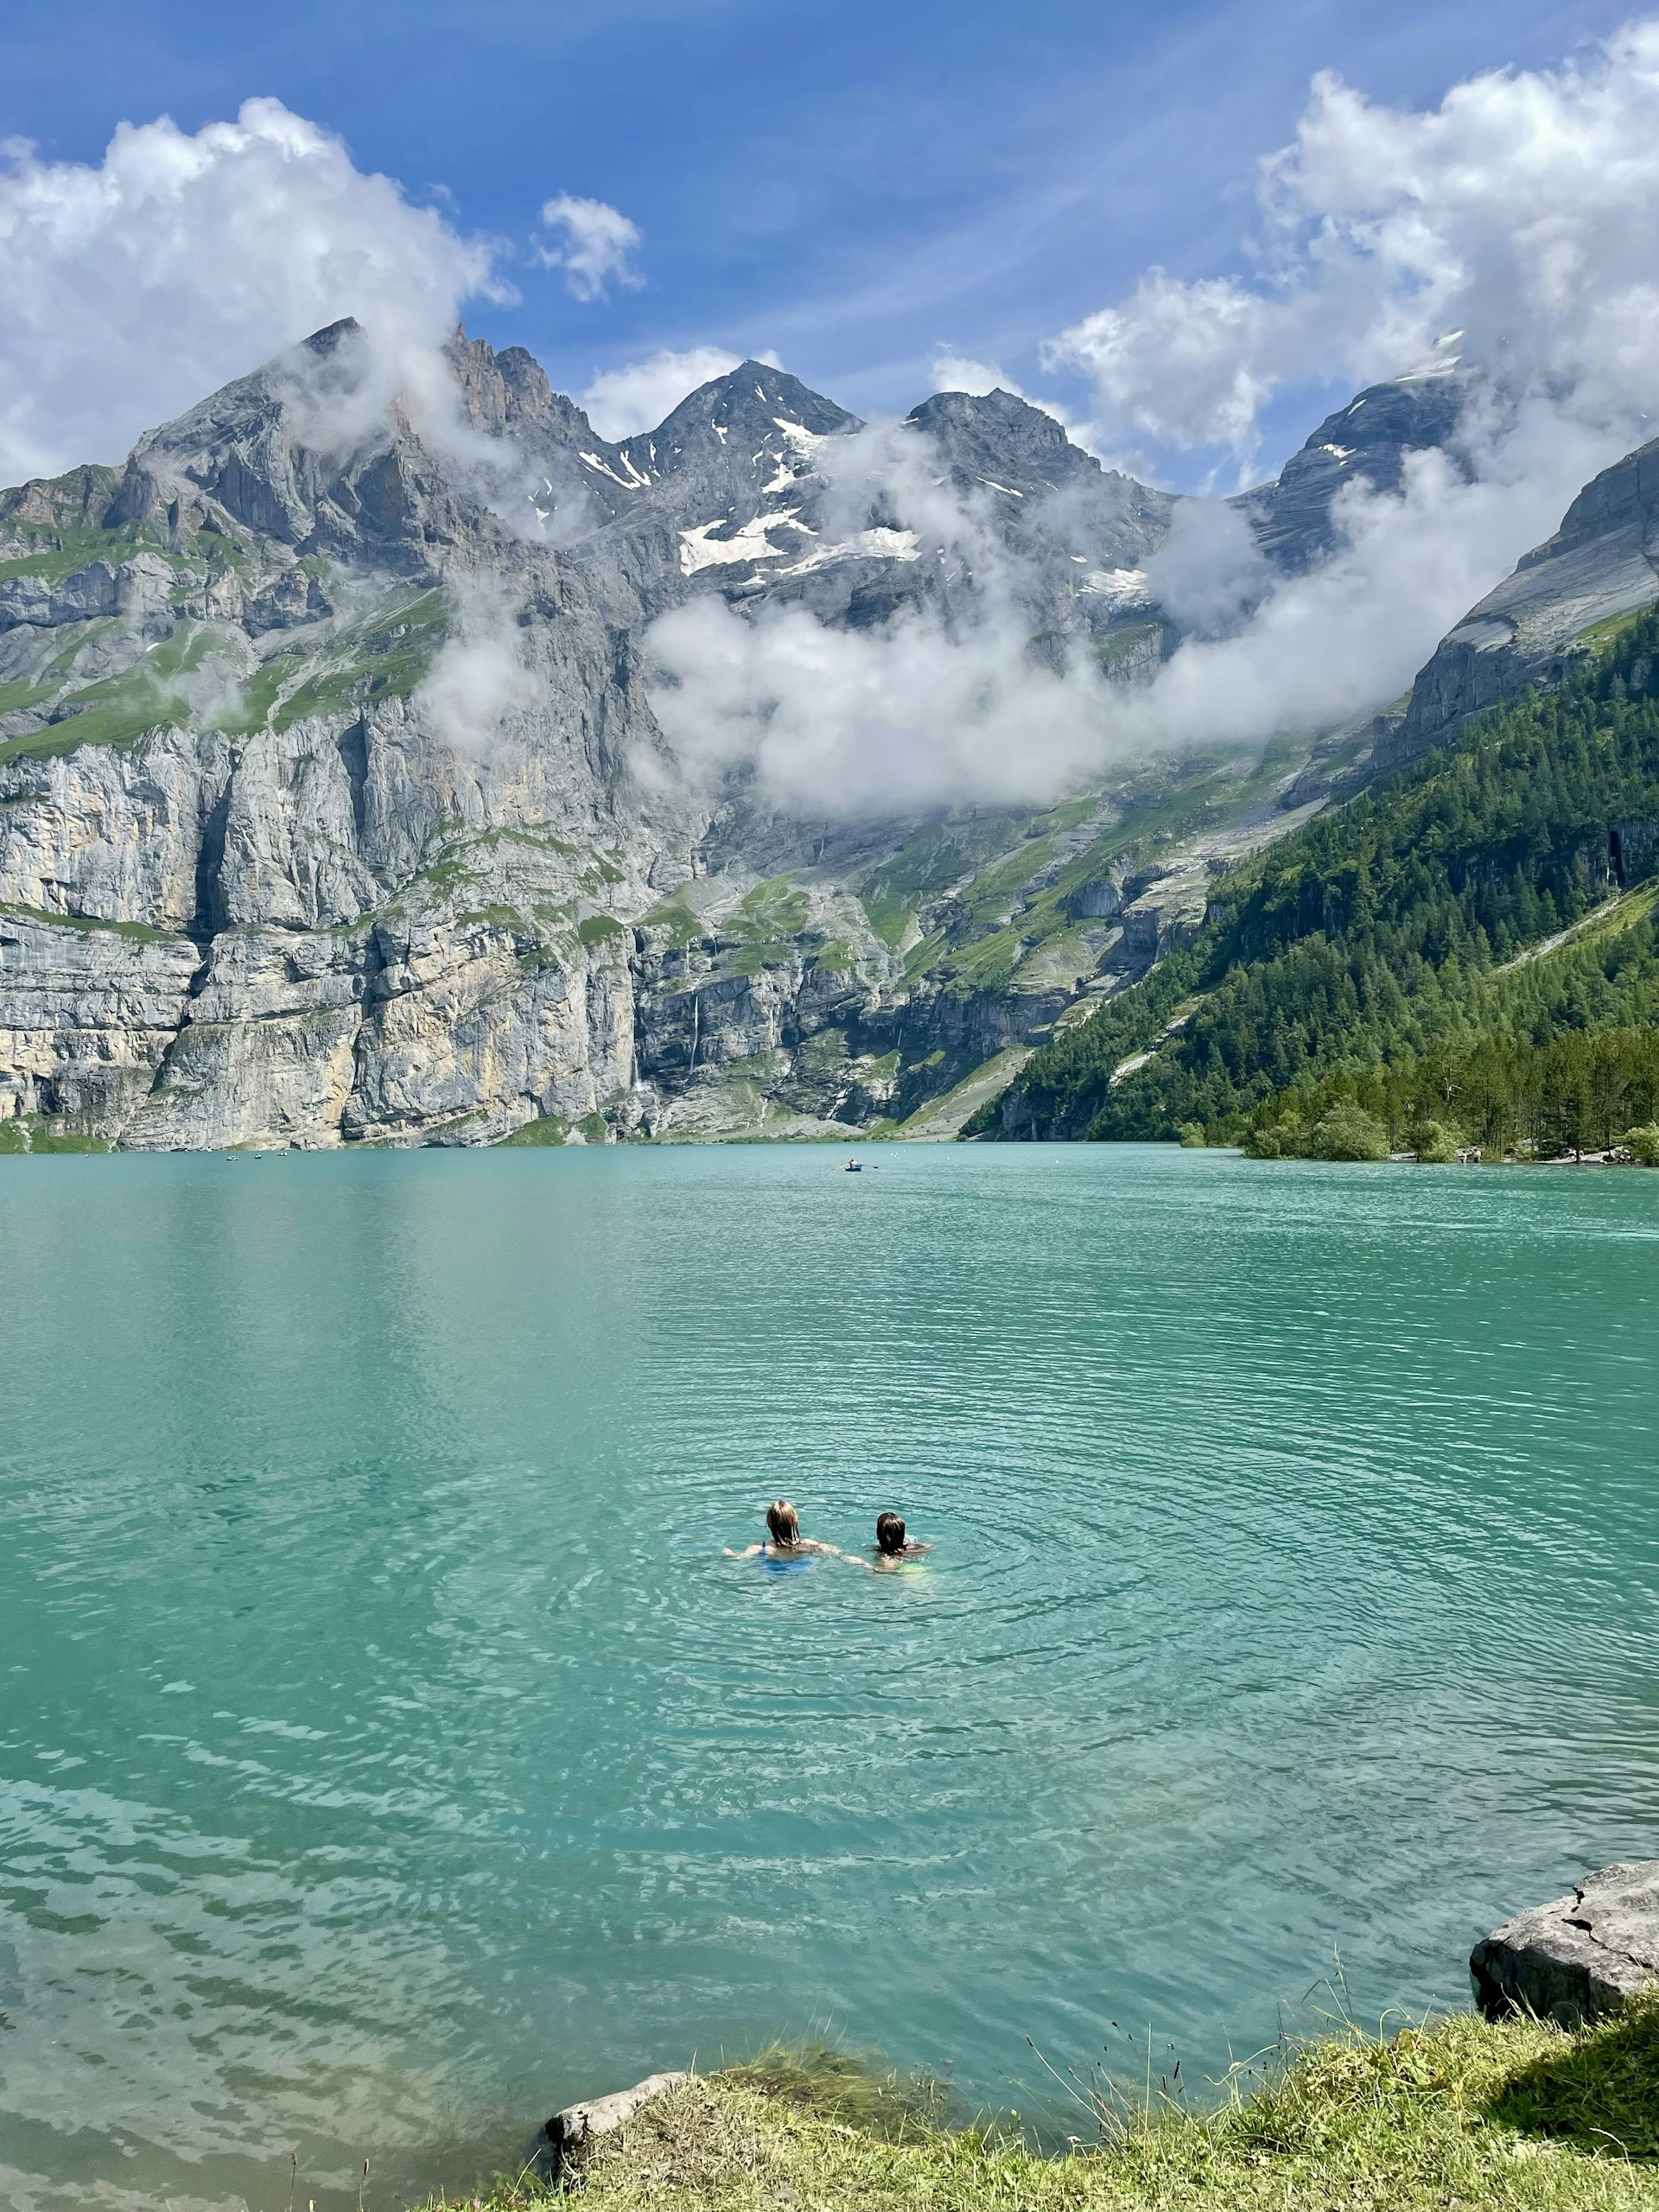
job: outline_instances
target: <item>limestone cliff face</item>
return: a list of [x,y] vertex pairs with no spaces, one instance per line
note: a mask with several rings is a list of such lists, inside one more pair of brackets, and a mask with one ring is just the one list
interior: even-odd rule
[[[134,1147],[492,1136],[537,1116],[579,1120],[628,1095],[633,1074],[630,937],[608,913],[650,906],[655,877],[682,878],[703,819],[654,767],[663,747],[620,632],[574,563],[504,524],[453,466],[395,420],[334,453],[307,442],[304,421],[350,367],[353,333],[337,329],[141,442],[124,472],[26,487],[0,505],[0,1113],[71,1116],[86,1133]],[[483,642],[512,671],[502,736],[472,751],[424,684],[481,594],[507,637]]]
[[72,1115],[89,1133],[140,1147],[496,1135],[537,1114],[579,1120],[628,1091],[633,1073],[630,936],[584,924],[601,892],[614,904],[650,905],[652,866],[685,867],[683,830],[611,810],[578,749],[531,754],[513,773],[460,762],[435,743],[401,700],[365,709],[344,731],[319,718],[239,737],[163,728],[130,747],[92,747],[0,770],[1,1066],[15,1112]]

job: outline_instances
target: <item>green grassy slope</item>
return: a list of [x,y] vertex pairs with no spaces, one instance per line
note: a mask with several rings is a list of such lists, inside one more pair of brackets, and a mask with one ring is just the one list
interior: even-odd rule
[[[848,2075],[794,2065],[760,2066],[696,2082],[645,2109],[580,2168],[575,2195],[594,2212],[811,2212],[812,2208],[917,2208],[917,2212],[1432,2212],[1484,2206],[1515,2212],[1647,2212],[1659,2202],[1659,2013],[1653,2007],[1576,2035],[1524,2020],[1498,2025],[1462,2015],[1378,2041],[1354,2035],[1305,2046],[1252,2094],[1230,2094],[1217,2111],[1186,2112],[1159,2094],[1079,2098],[1073,2155],[1044,2158],[1011,2133],[950,2130],[915,2089],[896,2083],[885,2099]],[[486,2199],[488,2212],[535,2201],[524,2181]]]

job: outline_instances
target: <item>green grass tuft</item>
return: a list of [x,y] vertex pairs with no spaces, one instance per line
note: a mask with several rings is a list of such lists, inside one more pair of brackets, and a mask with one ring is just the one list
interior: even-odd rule
[[[1009,2126],[953,2126],[947,2092],[829,2056],[778,2053],[673,2092],[596,2145],[580,2167],[575,2187],[588,2212],[1655,2212],[1659,2206],[1659,2003],[1577,2034],[1526,2019],[1496,2024],[1464,2014],[1376,2040],[1353,2032],[1289,2049],[1267,2073],[1230,2077],[1215,2109],[1189,2110],[1173,2082],[1118,2093],[1104,2083],[1078,2086],[1070,2155],[1043,2156]],[[543,2194],[522,2177],[488,2197],[487,2212],[529,2204]]]
[[133,943],[179,944],[185,941],[181,932],[166,931],[142,922],[76,914],[60,914],[13,902],[0,902],[0,917],[8,916],[56,928],[69,929],[81,933],[108,932],[118,935]]
[[574,1124],[561,1116],[540,1116],[518,1127],[500,1141],[501,1146],[524,1147],[563,1146]]
[[34,524],[13,521],[4,524],[5,535],[16,543],[30,545],[30,551],[0,563],[0,582],[24,577],[38,578],[50,584],[58,584],[101,558],[115,568],[140,550],[140,539],[135,532],[86,527]]
[[21,759],[48,759],[68,754],[86,747],[130,747],[150,731],[183,718],[185,711],[180,702],[157,698],[153,691],[130,700],[111,700],[41,729],[0,745],[0,765]]
[[108,1141],[79,1128],[68,1117],[35,1113],[0,1121],[0,1154],[105,1154],[112,1148]]

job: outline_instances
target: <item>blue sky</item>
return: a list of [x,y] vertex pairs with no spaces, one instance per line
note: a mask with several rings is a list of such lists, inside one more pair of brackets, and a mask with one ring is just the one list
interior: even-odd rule
[[[1254,160],[1289,138],[1315,70],[1332,67],[1378,100],[1422,108],[1478,69],[1551,63],[1621,22],[1624,8],[1529,0],[1365,10],[1309,0],[1266,6],[1184,0],[1157,11],[1050,0],[1039,10],[968,0],[617,0],[600,10],[512,0],[421,0],[246,11],[192,1],[64,0],[12,16],[0,89],[0,134],[30,138],[47,157],[96,162],[114,124],[168,113],[190,131],[263,92],[345,137],[359,167],[390,172],[416,198],[441,194],[458,227],[525,246],[543,200],[563,191],[611,202],[644,232],[639,287],[584,302],[525,254],[505,268],[522,299],[468,314],[475,333],[531,346],[563,389],[657,350],[713,342],[741,353],[772,347],[805,379],[860,410],[906,407],[926,392],[936,345],[996,361],[1033,386],[1040,339],[1125,294],[1153,263],[1185,279],[1239,270]],[[1303,391],[1274,403],[1262,459],[1273,463],[1311,428],[1322,395]]]

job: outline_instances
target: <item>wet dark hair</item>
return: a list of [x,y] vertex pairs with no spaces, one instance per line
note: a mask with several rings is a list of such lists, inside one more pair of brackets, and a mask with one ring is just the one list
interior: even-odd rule
[[888,1510],[879,1515],[876,1524],[876,1539],[878,1549],[886,1554],[892,1555],[903,1551],[906,1541],[906,1522],[897,1513]]

